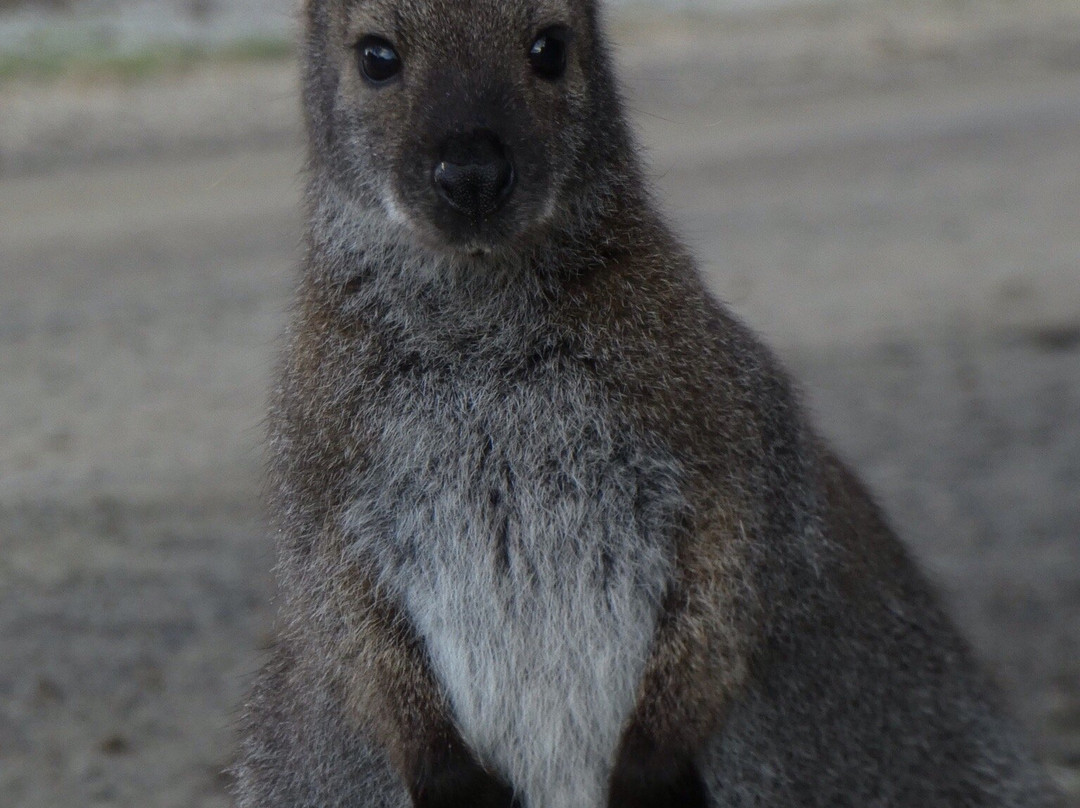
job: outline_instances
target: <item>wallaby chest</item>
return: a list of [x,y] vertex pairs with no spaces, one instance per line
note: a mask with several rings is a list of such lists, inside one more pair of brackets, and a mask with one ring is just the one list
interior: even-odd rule
[[478,368],[405,376],[376,408],[380,435],[373,463],[358,482],[349,518],[357,552],[370,556],[425,641],[436,674],[449,699],[464,737],[486,763],[505,774],[531,805],[559,807],[599,803],[623,721],[630,712],[672,566],[671,528],[681,508],[676,465],[629,430],[594,382],[577,369],[554,364],[517,377]]

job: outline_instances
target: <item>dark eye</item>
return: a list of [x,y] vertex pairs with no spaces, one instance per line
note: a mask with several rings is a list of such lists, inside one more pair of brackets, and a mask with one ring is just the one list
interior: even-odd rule
[[557,26],[543,30],[531,45],[528,56],[533,71],[543,79],[554,81],[561,77],[565,71],[567,63],[568,32],[564,28]]
[[389,42],[381,37],[369,35],[362,38],[357,45],[359,61],[361,71],[366,78],[376,84],[386,82],[401,71],[401,60],[397,52]]

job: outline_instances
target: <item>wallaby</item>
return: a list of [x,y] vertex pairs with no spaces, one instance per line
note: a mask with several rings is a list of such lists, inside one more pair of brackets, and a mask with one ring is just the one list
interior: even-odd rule
[[809,428],[787,376],[765,346],[706,291],[693,262],[653,207],[615,87],[594,0],[307,0],[303,91],[309,140],[306,255],[270,418],[271,493],[280,532],[280,633],[248,703],[235,789],[241,808],[602,808],[778,806],[1050,806],[1057,798],[966,648],[864,488]]

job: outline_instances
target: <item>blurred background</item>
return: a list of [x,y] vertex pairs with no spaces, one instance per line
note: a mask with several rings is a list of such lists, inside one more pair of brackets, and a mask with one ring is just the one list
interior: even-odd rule
[[[0,804],[15,806],[225,806],[233,720],[273,624],[272,543],[260,502],[261,417],[299,247],[302,152],[294,50],[294,0],[0,0]],[[1033,735],[1054,777],[1080,807],[1080,1],[1067,0],[704,0],[611,6],[609,16],[629,103],[663,203],[700,258],[714,290],[773,344],[800,380],[817,423],[872,485]]]

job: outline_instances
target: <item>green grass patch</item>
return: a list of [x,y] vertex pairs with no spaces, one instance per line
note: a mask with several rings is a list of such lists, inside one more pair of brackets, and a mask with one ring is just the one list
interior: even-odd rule
[[120,50],[108,44],[73,43],[65,47],[53,42],[42,42],[39,47],[26,47],[16,50],[0,51],[0,81],[25,78],[37,80],[48,80],[74,76],[129,81],[138,81],[157,76],[185,71],[207,64],[264,62],[286,60],[295,54],[293,43],[286,38],[259,37],[239,40],[223,44],[163,43],[149,45],[131,50]]

